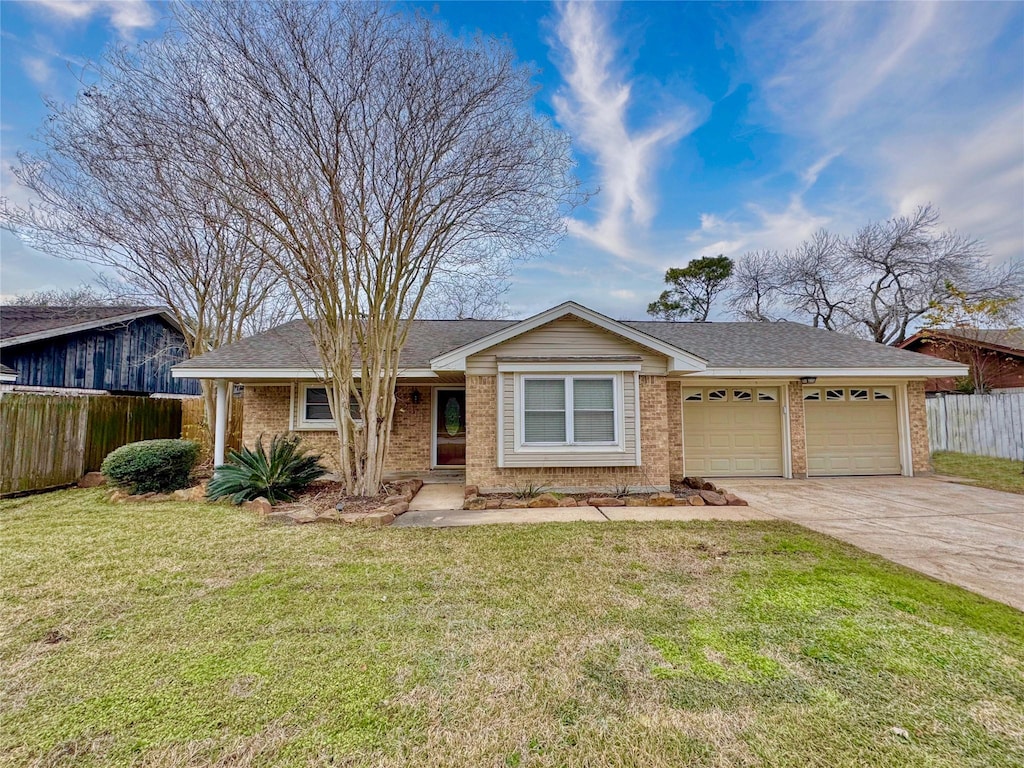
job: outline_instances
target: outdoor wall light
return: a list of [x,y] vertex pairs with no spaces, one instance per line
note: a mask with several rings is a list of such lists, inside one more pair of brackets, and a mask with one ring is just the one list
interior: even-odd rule
[[421,395],[418,389],[414,389],[410,395],[410,399],[413,404],[419,404],[421,401]]
[[804,376],[799,379],[802,385],[808,385],[813,384],[817,381],[815,376]]

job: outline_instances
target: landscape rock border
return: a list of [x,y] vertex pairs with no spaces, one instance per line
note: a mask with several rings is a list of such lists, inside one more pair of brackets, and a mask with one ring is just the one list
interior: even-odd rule
[[646,494],[595,495],[579,501],[572,497],[548,492],[530,497],[516,497],[492,496],[481,494],[477,486],[466,486],[463,510],[516,509],[588,506],[599,507],[656,507],[679,506],[749,506],[747,501],[701,477],[686,477],[682,482],[682,487],[675,492],[658,492]]

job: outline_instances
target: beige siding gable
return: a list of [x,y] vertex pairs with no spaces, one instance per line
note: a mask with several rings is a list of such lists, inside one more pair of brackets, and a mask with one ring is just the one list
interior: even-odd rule
[[641,356],[641,372],[645,375],[663,375],[667,373],[668,359],[663,355],[582,320],[574,316],[568,315],[470,357],[466,361],[466,375],[493,375],[497,373],[497,357],[525,357],[564,358],[622,356]]

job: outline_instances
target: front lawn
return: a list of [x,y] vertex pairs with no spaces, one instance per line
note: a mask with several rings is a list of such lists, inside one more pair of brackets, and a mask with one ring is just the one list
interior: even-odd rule
[[676,766],[1010,766],[1024,763],[1024,616],[1013,609],[922,577],[804,529],[783,523],[583,524],[373,531],[325,525],[287,527],[264,523],[235,508],[194,504],[108,505],[101,491],[76,490],[0,502],[0,665],[0,762],[13,765]]
[[1024,462],[951,452],[934,452],[931,457],[934,471],[941,474],[963,477],[975,481],[973,484],[983,487],[1020,494],[1024,494]]

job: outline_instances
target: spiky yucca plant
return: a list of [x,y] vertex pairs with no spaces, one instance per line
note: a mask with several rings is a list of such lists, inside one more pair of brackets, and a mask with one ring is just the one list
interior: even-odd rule
[[268,451],[264,450],[261,434],[253,450],[243,446],[240,451],[230,450],[225,464],[215,468],[214,475],[207,487],[207,496],[213,500],[228,497],[236,504],[263,496],[272,504],[295,499],[294,495],[325,474],[326,470],[319,462],[321,455],[309,454],[299,446],[299,437],[275,435],[272,439]]

